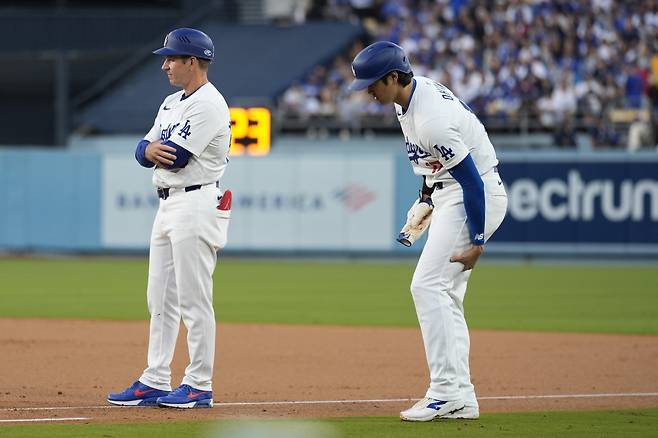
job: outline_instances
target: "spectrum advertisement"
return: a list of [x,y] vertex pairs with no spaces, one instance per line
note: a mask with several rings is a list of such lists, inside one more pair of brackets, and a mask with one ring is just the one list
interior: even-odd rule
[[653,253],[658,252],[658,157],[635,157],[626,154],[620,157],[590,155],[586,156],[532,155],[521,155],[502,156],[499,168],[509,196],[508,215],[493,240],[499,250],[534,252],[576,252]]

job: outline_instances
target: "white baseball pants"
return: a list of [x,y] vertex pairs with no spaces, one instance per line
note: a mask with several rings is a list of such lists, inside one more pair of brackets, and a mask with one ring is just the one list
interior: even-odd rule
[[[456,182],[439,190],[435,190],[432,197],[434,208],[427,241],[420,256],[411,284],[411,290],[422,334],[430,375],[430,386],[425,396],[441,400],[463,400],[468,406],[478,406],[473,385],[470,380],[469,359],[470,339],[464,315],[463,301],[471,271],[461,272],[463,264],[449,262],[451,256],[460,254],[470,246],[470,242],[461,186]],[[492,170],[482,176],[485,187],[486,210],[485,239],[489,239],[502,222],[507,208],[507,196],[498,174]]]
[[171,391],[171,374],[170,365],[173,357],[181,316],[187,330],[187,340],[190,362],[182,382],[200,390],[211,390],[215,347],[215,319],[213,307],[213,275],[217,259],[217,253],[226,243],[229,219],[217,209],[220,191],[213,183],[187,193],[182,189],[170,189],[170,197],[161,201],[152,229],[149,259],[149,273],[147,293],[148,306],[151,316],[148,355],[148,366],[139,380],[146,385],[163,390]]

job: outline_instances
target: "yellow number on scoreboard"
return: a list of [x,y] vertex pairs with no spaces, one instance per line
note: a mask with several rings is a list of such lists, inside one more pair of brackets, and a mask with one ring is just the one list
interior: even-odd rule
[[269,153],[271,144],[271,114],[269,109],[260,107],[249,108],[231,107],[230,112],[232,128],[231,151],[230,156],[236,156],[246,154],[254,156],[261,156]]

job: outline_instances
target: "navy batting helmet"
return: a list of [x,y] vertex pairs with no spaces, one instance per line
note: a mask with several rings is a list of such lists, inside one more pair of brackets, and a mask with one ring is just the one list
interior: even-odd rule
[[212,61],[214,56],[214,46],[210,37],[203,32],[192,28],[180,28],[172,31],[167,35],[164,41],[164,47],[152,52],[155,54],[162,55],[176,55],[193,56],[198,58]]
[[405,73],[411,73],[411,66],[402,48],[394,43],[387,41],[381,41],[370,45],[357,54],[352,63],[352,68],[355,78],[348,88],[351,90],[361,90],[366,88],[392,71],[399,71]]

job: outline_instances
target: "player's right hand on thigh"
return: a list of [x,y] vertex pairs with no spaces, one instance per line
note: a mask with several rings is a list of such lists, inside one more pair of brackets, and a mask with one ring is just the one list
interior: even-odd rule
[[176,149],[170,146],[162,144],[160,140],[150,143],[146,148],[145,153],[145,157],[150,161],[156,164],[168,166],[173,164],[176,159],[176,155],[171,152],[176,152]]
[[484,245],[472,245],[459,255],[455,255],[450,258],[450,262],[454,263],[458,262],[463,264],[462,272],[473,269],[479,258],[484,250]]

